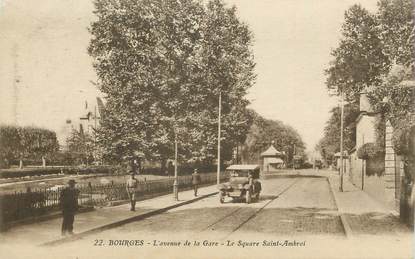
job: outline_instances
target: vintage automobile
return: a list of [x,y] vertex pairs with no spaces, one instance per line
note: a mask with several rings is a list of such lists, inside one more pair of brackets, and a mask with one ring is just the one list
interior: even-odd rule
[[219,185],[219,193],[220,203],[224,202],[225,197],[230,197],[233,199],[239,198],[240,199],[244,199],[246,203],[250,203],[254,199],[259,201],[259,197],[261,190],[261,184],[258,179],[259,179],[260,169],[259,165],[230,165],[226,170],[230,172],[230,178],[229,182]]

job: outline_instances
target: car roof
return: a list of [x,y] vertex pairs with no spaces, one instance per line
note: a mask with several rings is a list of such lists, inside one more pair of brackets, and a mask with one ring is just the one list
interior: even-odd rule
[[225,169],[228,170],[255,170],[260,168],[259,165],[253,164],[243,164],[245,165],[240,164],[238,165],[232,165]]

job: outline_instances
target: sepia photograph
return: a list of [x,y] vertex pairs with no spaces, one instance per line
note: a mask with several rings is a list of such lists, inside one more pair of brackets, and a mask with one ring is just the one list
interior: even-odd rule
[[412,0],[43,0],[0,0],[0,258],[79,259],[113,258],[224,259],[272,258],[291,259],[415,259],[414,217],[415,195],[415,4]]

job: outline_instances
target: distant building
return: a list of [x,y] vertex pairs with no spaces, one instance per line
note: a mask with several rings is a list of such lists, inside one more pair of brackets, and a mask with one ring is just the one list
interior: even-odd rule
[[96,103],[89,104],[86,100],[84,105],[84,109],[78,118],[70,119],[72,118],[67,118],[64,123],[62,127],[57,131],[57,135],[59,142],[61,146],[61,150],[65,150],[67,148],[66,143],[66,139],[70,136],[71,132],[75,130],[93,136],[95,129],[99,127],[103,112],[104,108],[104,104],[100,97],[96,97]]
[[277,171],[282,168],[283,168],[284,164],[283,158],[284,154],[275,149],[275,148],[272,144],[269,148],[260,155],[262,160],[262,171],[268,172]]
[[83,114],[79,119],[79,132],[82,132],[89,135],[93,135],[96,128],[98,128],[100,123],[102,111],[104,106],[102,100],[98,97],[97,98],[96,97],[97,103],[93,105],[88,105],[88,101],[85,101],[85,109]]

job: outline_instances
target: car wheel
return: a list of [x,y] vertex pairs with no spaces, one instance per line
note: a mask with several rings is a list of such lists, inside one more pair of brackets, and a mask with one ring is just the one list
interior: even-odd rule
[[219,199],[220,203],[224,203],[224,195],[221,191],[219,194]]
[[245,195],[245,199],[247,204],[251,203],[251,194],[249,190],[247,190]]

